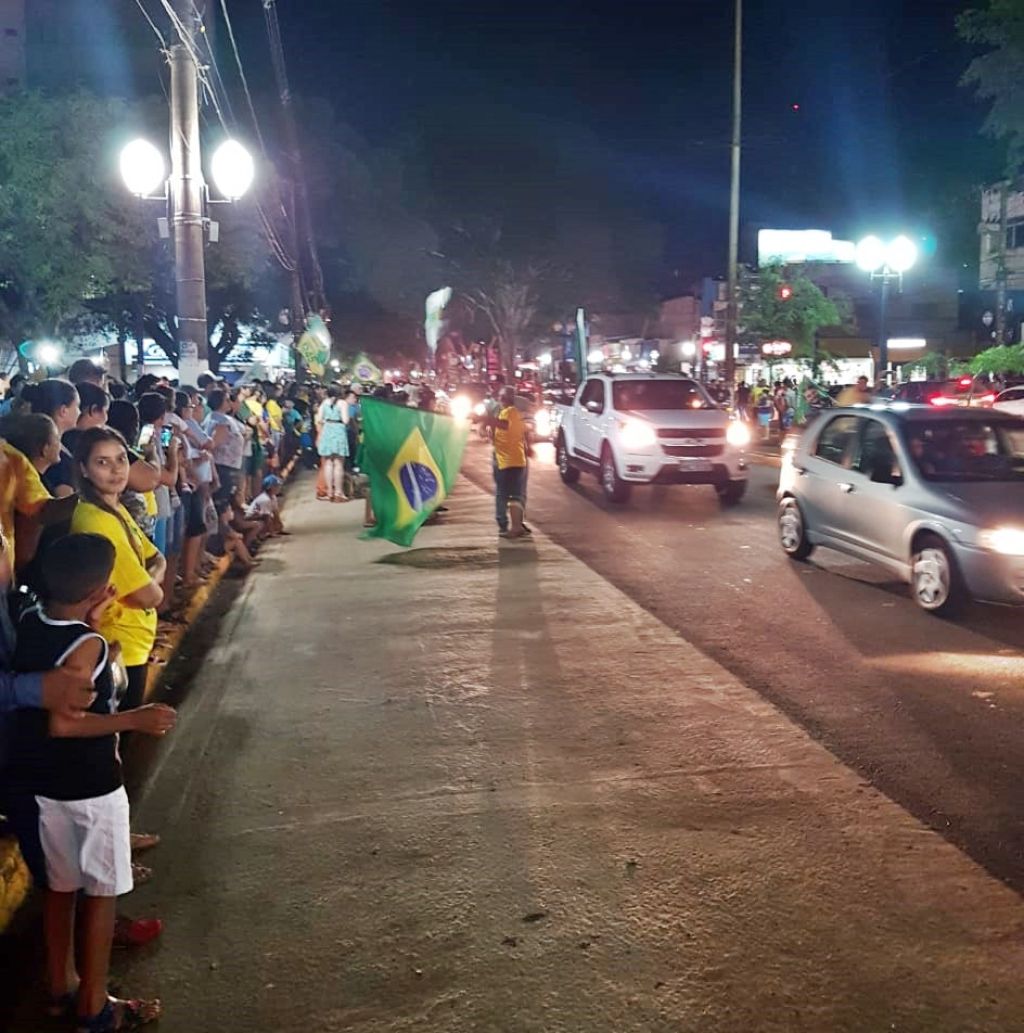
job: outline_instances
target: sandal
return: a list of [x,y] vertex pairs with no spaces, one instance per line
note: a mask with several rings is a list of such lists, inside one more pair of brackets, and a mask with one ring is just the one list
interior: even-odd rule
[[143,885],[147,883],[152,879],[153,871],[151,868],[132,862],[131,866],[133,882],[135,887]]
[[78,1033],[116,1033],[120,1031],[136,1030],[149,1023],[159,1019],[162,1012],[162,1006],[159,999],[148,1000],[108,998],[100,1014],[90,1017],[78,1017],[76,1026]]
[[159,845],[161,841],[161,837],[157,834],[152,834],[130,833],[130,846],[132,853],[140,853],[151,849]]

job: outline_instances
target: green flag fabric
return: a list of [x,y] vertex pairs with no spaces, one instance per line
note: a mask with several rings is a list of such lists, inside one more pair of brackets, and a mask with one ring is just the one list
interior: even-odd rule
[[396,405],[376,399],[366,399],[360,404],[363,433],[362,469],[368,474],[376,525],[364,533],[363,538],[382,537],[402,546],[411,545],[419,528],[448,495],[457,479],[469,431],[468,424],[457,422],[451,417]]

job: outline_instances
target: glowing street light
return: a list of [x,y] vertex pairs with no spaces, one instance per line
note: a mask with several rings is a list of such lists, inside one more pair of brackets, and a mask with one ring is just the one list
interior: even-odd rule
[[166,166],[162,155],[158,149],[148,141],[140,138],[133,141],[123,148],[120,158],[120,170],[122,178],[130,192],[139,197],[148,197],[164,185],[166,178]]
[[47,368],[51,368],[60,365],[62,352],[60,346],[52,342],[44,341],[38,344],[35,354],[39,365]]
[[861,240],[856,247],[856,261],[859,268],[881,282],[878,340],[880,378],[883,383],[887,381],[889,343],[886,330],[886,321],[889,285],[895,280],[902,287],[902,275],[913,267],[918,257],[918,246],[905,235],[901,235],[886,243],[876,236],[872,235]]
[[230,201],[237,201],[249,191],[255,178],[255,163],[249,151],[236,140],[228,139],[218,147],[213,156],[211,163],[212,178],[220,193]]

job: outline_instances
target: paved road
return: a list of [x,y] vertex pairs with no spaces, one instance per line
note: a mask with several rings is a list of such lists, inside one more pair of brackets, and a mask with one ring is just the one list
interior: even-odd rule
[[[1008,609],[981,606],[954,624],[918,612],[904,587],[868,565],[820,550],[808,564],[794,564],[782,555],[775,540],[773,491],[777,470],[755,467],[748,496],[740,508],[723,512],[710,488],[662,487],[638,490],[627,507],[611,507],[601,496],[595,479],[585,475],[573,489],[560,483],[549,447],[543,446],[529,474],[529,520],[800,723],[834,753],[1020,893],[1024,882],[1024,614]],[[489,482],[488,450],[474,441],[466,461],[466,473],[479,484]]]

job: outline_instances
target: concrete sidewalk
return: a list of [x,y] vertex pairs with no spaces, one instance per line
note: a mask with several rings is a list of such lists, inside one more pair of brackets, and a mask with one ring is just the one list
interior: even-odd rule
[[163,833],[154,882],[133,895],[135,914],[152,908],[169,923],[162,945],[152,953],[119,959],[115,977],[127,992],[164,995],[163,1033],[213,1030],[660,1033],[943,1031],[1001,1033],[1024,1029],[1024,908],[1019,898],[875,791],[751,691],[538,532],[535,541],[497,544],[490,498],[462,482],[443,525],[423,529],[413,551],[356,539],[361,507],[317,504],[300,482],[286,510],[295,537],[270,547],[262,576],[251,579],[198,678],[140,804],[136,825]]

